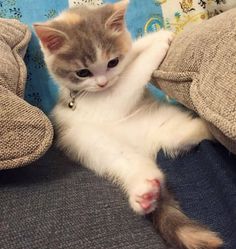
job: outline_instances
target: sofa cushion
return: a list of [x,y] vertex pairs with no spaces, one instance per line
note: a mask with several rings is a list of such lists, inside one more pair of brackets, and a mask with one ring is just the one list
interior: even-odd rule
[[208,121],[210,129],[214,136],[230,150],[236,154],[236,110],[235,106],[236,86],[236,25],[236,9],[232,9],[209,20],[194,28],[184,31],[175,38],[171,46],[167,55],[159,69],[154,72],[153,82],[171,97],[176,99],[183,104],[197,112],[203,118]]
[[41,110],[28,104],[28,103],[0,85],[0,141],[1,139],[0,148],[0,169],[4,169],[23,166],[37,159],[48,149],[51,144],[53,131],[51,124]]
[[44,114],[38,109],[30,105],[23,100],[26,77],[26,67],[23,60],[23,57],[26,51],[28,43],[30,39],[30,32],[26,25],[23,24],[16,20],[0,19],[0,95],[0,169],[3,169],[22,166],[29,163],[38,158],[46,151],[52,142],[53,130],[50,122]]
[[23,97],[24,93],[25,83],[27,74],[26,73],[26,67],[23,58],[25,54],[31,35],[31,34],[27,27],[18,21],[16,20],[9,20],[0,18],[0,58],[1,62],[0,75],[0,84],[20,97]]

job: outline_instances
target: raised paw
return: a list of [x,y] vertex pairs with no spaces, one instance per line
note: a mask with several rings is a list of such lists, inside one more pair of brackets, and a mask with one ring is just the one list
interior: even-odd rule
[[160,196],[160,192],[161,186],[159,179],[146,179],[142,182],[139,182],[139,184],[135,186],[130,196],[129,201],[132,208],[136,213],[141,214],[147,214],[151,212],[156,208],[158,200]]

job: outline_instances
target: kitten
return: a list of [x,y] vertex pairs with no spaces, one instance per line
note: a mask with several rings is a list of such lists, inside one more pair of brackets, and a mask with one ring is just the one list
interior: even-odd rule
[[192,221],[181,212],[179,207],[165,187],[165,177],[155,162],[156,153],[161,149],[174,156],[180,151],[187,150],[204,139],[212,139],[204,122],[198,118],[192,118],[190,114],[181,110],[176,107],[154,101],[146,90],[146,84],[150,80],[152,73],[160,64],[165,56],[173,36],[170,32],[162,31],[147,35],[132,43],[130,35],[126,28],[124,19],[128,2],[124,0],[114,4],[109,4],[94,8],[82,7],[73,8],[64,12],[54,19],[45,23],[33,25],[39,38],[44,57],[49,71],[59,85],[60,89],[60,98],[52,113],[53,120],[58,134],[58,145],[73,159],[81,162],[87,167],[102,176],[108,176],[117,182],[127,194],[131,208],[138,214],[147,214],[155,210],[153,218],[156,226],[166,241],[172,245],[191,249],[204,248],[218,248],[222,243],[215,233],[211,232]]

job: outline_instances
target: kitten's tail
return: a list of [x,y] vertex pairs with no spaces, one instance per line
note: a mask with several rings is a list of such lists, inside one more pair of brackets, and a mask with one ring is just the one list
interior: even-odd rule
[[163,194],[159,203],[160,204],[153,214],[153,221],[155,227],[167,243],[174,248],[189,249],[216,249],[222,246],[223,242],[218,236],[217,234],[209,230],[203,226],[192,220],[185,215],[181,210],[178,204],[171,195],[166,189]]

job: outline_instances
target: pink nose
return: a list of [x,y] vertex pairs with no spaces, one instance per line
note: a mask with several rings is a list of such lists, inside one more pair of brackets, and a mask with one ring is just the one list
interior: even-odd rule
[[107,85],[108,81],[108,79],[103,75],[98,76],[96,78],[96,82],[99,87],[103,88]]
[[104,81],[106,82],[99,82],[97,85],[102,88],[103,88],[107,85],[108,81]]

